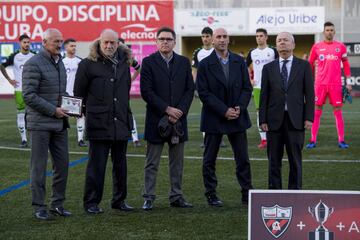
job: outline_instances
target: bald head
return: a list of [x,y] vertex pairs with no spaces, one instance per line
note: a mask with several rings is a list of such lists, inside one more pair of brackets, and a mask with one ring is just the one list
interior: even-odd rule
[[100,48],[103,54],[108,57],[113,57],[117,49],[118,45],[118,33],[111,29],[106,29],[102,31],[100,35]]
[[51,55],[56,56],[60,54],[61,47],[63,42],[63,37],[61,32],[57,29],[53,28],[48,28],[43,34],[43,46]]
[[227,31],[223,28],[218,28],[214,30],[213,35],[213,44],[216,51],[226,53],[227,55],[229,41],[229,37]]
[[223,35],[227,35],[227,31],[223,28],[218,28],[214,30],[213,35],[213,36],[216,35],[220,35],[218,34]]
[[293,54],[293,51],[295,47],[295,42],[294,38],[292,34],[288,32],[282,32],[278,34],[276,38],[276,46],[280,56],[285,59],[286,59]]

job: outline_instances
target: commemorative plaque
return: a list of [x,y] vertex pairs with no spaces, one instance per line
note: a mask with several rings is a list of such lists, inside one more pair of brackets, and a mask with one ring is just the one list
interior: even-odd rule
[[67,111],[67,114],[71,116],[80,117],[82,113],[82,98],[75,97],[71,96],[62,96],[61,99],[61,108],[62,108]]

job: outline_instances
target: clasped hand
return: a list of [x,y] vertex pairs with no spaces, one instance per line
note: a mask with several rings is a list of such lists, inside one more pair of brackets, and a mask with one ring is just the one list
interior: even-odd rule
[[228,108],[228,109],[225,114],[225,118],[228,120],[233,120],[238,118],[240,114],[240,108],[241,107],[237,106],[233,108]]

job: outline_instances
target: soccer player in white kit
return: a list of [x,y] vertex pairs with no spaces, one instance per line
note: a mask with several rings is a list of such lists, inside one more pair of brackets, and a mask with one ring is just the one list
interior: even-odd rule
[[[21,138],[21,142],[20,147],[27,147],[27,139],[25,125],[25,103],[23,99],[22,92],[22,72],[25,62],[35,55],[35,52],[30,51],[30,39],[28,35],[24,34],[19,37],[20,49],[9,56],[3,64],[0,64],[0,70],[4,76],[14,88],[15,92],[14,93],[17,110],[17,125]],[[13,66],[14,79],[10,78],[5,68],[9,66]]]
[[274,60],[279,57],[278,53],[276,49],[268,46],[267,43],[268,35],[266,29],[260,28],[256,30],[256,36],[257,48],[251,49],[248,54],[246,61],[250,72],[252,63],[252,68],[254,73],[251,81],[253,85],[253,93],[254,101],[257,113],[257,122],[259,132],[261,139],[261,141],[257,148],[263,149],[267,147],[266,132],[263,132],[259,126],[259,108],[260,98],[261,84],[262,70],[264,65]]
[[[76,56],[76,40],[71,38],[64,40],[64,47],[66,52],[66,56],[63,59],[63,63],[64,63],[67,75],[67,81],[66,92],[71,96],[73,96],[73,90],[76,72],[78,68],[78,64],[80,63],[81,59],[80,57]],[[78,145],[81,147],[87,147],[87,145],[84,140],[85,122],[85,117],[83,114],[81,117],[77,118],[77,129]]]

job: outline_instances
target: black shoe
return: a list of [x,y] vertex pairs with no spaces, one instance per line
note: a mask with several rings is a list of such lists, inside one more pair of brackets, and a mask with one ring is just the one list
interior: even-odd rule
[[193,205],[185,201],[183,198],[180,198],[170,203],[171,208],[172,207],[187,208],[192,208],[193,206]]
[[41,220],[47,221],[52,220],[54,220],[54,218],[50,215],[49,214],[46,210],[37,210],[34,215],[36,219]]
[[205,196],[207,197],[207,201],[210,206],[221,207],[223,206],[223,202],[215,195],[217,194],[212,194]]
[[88,145],[82,140],[81,139],[78,143],[78,146],[81,147],[87,147]]
[[19,148],[24,148],[28,147],[27,141],[23,140],[19,146],[21,147]]
[[122,201],[119,205],[113,206],[112,207],[113,209],[117,209],[121,211],[126,211],[126,212],[135,210],[135,208],[130,206],[131,205],[129,205],[124,201]]
[[100,214],[104,212],[103,209],[96,205],[92,206],[88,208],[85,209],[86,212],[90,214]]
[[50,213],[53,213],[51,214],[61,216],[65,217],[68,217],[72,215],[72,213],[70,211],[66,210],[62,207],[56,207],[58,208],[54,208],[50,209]]
[[134,147],[141,147],[142,146],[140,141],[136,141],[133,143]]
[[242,204],[244,205],[248,205],[248,195],[242,195]]
[[143,210],[152,210],[153,206],[153,201],[151,200],[145,200],[145,201],[142,207]]

